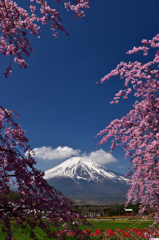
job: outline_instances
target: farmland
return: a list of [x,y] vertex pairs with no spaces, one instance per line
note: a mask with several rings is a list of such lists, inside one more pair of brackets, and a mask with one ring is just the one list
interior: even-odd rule
[[[152,223],[152,221],[147,221],[139,220],[141,221],[131,220],[116,220],[95,219],[91,220],[87,220],[91,223],[91,225],[88,229],[88,226],[82,226],[82,230],[84,231],[86,235],[88,234],[90,235],[92,240],[106,239],[111,240],[117,240],[121,239],[126,240],[149,239],[149,236],[154,234],[156,235],[154,236],[159,238],[158,227],[158,226],[154,229],[149,228]],[[21,230],[17,230],[14,236],[18,240],[24,239],[25,240],[30,240],[29,236],[24,234],[21,234]],[[38,240],[47,239],[42,230],[37,227],[35,229],[36,235]],[[65,234],[66,234],[68,240],[75,239],[73,235],[75,234],[71,233],[65,233],[62,229],[61,231]],[[1,232],[0,239],[4,240],[5,238],[5,234],[4,236]],[[13,221],[12,224],[14,224]],[[52,230],[55,231],[55,229]]]

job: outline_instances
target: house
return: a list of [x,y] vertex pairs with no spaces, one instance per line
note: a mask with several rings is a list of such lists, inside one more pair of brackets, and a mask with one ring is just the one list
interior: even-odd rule
[[126,215],[127,216],[133,216],[133,209],[125,209]]

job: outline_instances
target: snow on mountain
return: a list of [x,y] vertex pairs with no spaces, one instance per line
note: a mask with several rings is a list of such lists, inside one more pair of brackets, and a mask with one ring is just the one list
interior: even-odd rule
[[45,176],[43,177],[47,180],[54,178],[59,178],[63,177],[66,178],[70,178],[76,182],[77,184],[80,180],[84,180],[88,182],[93,181],[98,182],[102,182],[105,180],[119,181],[123,183],[127,183],[128,179],[122,175],[113,171],[111,171],[105,167],[94,161],[89,160],[86,156],[86,158],[82,157],[72,157],[61,164],[49,170],[45,171]]

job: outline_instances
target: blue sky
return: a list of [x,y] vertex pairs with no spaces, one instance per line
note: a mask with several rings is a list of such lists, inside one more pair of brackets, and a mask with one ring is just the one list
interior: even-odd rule
[[[117,76],[101,85],[94,84],[115,67],[121,61],[133,61],[137,59],[146,62],[153,56],[144,57],[141,55],[126,55],[126,52],[134,46],[139,46],[142,39],[150,39],[158,33],[158,15],[159,1],[155,0],[149,1],[142,0],[124,1],[113,0],[109,1],[104,0],[96,1],[90,0],[90,9],[85,12],[90,25],[83,19],[75,19],[74,13],[68,12],[64,9],[63,4],[56,4],[54,5],[61,14],[63,21],[63,25],[71,36],[69,37],[60,32],[58,40],[53,37],[49,26],[43,26],[41,34],[45,39],[38,39],[32,35],[30,38],[35,52],[27,59],[28,65],[28,69],[21,69],[12,62],[13,71],[7,80],[3,77],[3,73],[10,60],[8,57],[0,56],[1,64],[1,70],[0,74],[1,84],[1,92],[0,97],[1,105],[5,108],[15,110],[20,116],[20,125],[26,131],[32,147],[37,153],[37,168],[43,171],[47,170],[61,163],[70,157],[87,155],[90,158],[95,156],[100,162],[110,169],[124,174],[129,165],[129,161],[123,162],[123,153],[121,148],[116,149],[112,156],[108,155],[110,143],[96,147],[101,138],[94,138],[100,130],[104,129],[113,119],[122,117],[130,110],[134,99],[132,94],[128,100],[122,100],[116,105],[110,105],[110,101],[113,100],[114,95],[123,86],[123,82]],[[24,3],[26,8],[29,1]]]

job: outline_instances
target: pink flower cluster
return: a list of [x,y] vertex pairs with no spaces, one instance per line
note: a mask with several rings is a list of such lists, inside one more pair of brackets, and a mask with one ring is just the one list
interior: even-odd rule
[[[80,236],[86,236],[80,228],[80,224],[84,221],[86,223],[85,219],[74,212],[72,209],[70,201],[52,187],[48,185],[44,178],[44,172],[37,170],[34,166],[36,163],[32,156],[30,148],[28,144],[28,139],[25,135],[25,133],[15,121],[14,118],[14,113],[0,107],[0,156],[1,154],[0,163],[0,191],[1,195],[0,208],[0,216],[2,228],[2,232],[7,234],[6,240],[9,239],[13,239],[14,232],[19,228],[29,233],[30,238],[37,239],[34,229],[37,226],[41,228],[49,239],[56,238],[58,232],[60,235],[60,239],[65,239],[64,233],[61,233],[61,228],[65,225],[65,231],[70,233],[73,232],[76,239],[84,239]],[[20,196],[18,199],[11,203],[9,201],[8,195],[10,194],[11,188],[16,186]],[[47,216],[46,222],[42,220],[41,214],[43,211]],[[11,218],[15,218],[15,226],[9,222]],[[56,232],[52,231],[52,226],[56,227]],[[81,218],[82,221],[79,223],[76,218]],[[31,219],[26,216],[30,215]]]
[[[153,60],[146,63],[138,62],[139,61],[124,63],[126,62],[121,62],[117,67],[104,77],[101,80],[102,84],[106,80],[110,79],[110,77],[118,75],[124,80],[124,88],[119,91],[115,96],[111,104],[117,103],[122,96],[126,100],[129,94],[133,93],[136,99],[133,105],[133,107],[128,114],[120,119],[113,120],[105,129],[98,133],[102,138],[99,144],[106,143],[110,138],[112,139],[111,152],[117,146],[123,146],[123,150],[125,151],[125,159],[129,157],[132,169],[127,176],[130,178],[131,185],[127,196],[128,202],[132,201],[135,202],[140,201],[141,205],[140,212],[144,212],[147,206],[150,206],[156,220],[154,224],[159,220],[159,68],[159,50],[157,50]],[[144,46],[136,48],[128,52],[129,54],[144,51],[144,55],[147,55],[149,48],[159,48],[159,33],[152,40],[148,41],[144,39],[142,42]]]
[[75,11],[77,19],[79,17],[85,17],[84,12],[85,11],[80,10],[85,8],[88,9],[89,9],[89,5],[88,4],[89,0],[76,0],[74,5],[71,5],[70,2],[65,2],[65,4],[64,4],[66,9],[69,11],[70,10]]
[[[48,1],[40,0],[30,0],[31,3],[30,8],[30,12],[29,12],[22,8],[15,2],[11,0],[0,0],[0,30],[1,34],[0,39],[0,52],[4,55],[8,55],[14,58],[15,63],[22,67],[27,68],[27,64],[25,60],[25,56],[29,57],[33,50],[31,46],[30,42],[27,36],[28,32],[40,38],[40,24],[46,24],[50,23],[51,29],[54,33],[53,35],[57,38],[58,36],[58,31],[64,31],[68,35],[69,35],[66,31],[61,24],[61,19],[59,14],[56,9],[52,8]],[[77,17],[84,17],[84,13],[82,9],[89,9],[88,0],[77,0],[72,4],[69,2],[65,2],[65,9],[75,11]],[[11,70],[11,64],[6,70],[5,77],[7,78]],[[59,0],[55,0],[59,3],[62,2]]]

